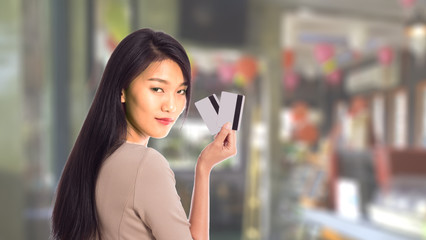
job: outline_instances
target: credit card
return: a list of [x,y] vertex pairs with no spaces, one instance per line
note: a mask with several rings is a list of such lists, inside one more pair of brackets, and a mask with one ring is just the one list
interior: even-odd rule
[[203,120],[207,126],[209,130],[212,135],[217,133],[220,129],[221,128],[217,128],[217,122],[220,105],[219,107],[219,100],[215,94],[214,94],[210,96],[202,99],[194,103]]
[[221,95],[220,101],[220,105],[217,123],[216,127],[220,129],[226,122],[231,122],[233,130],[238,130],[240,126],[242,117],[244,104],[245,100],[245,96],[233,93],[223,91]]
[[240,128],[243,111],[244,104],[245,100],[245,96],[233,93],[222,91],[220,102],[215,94],[202,99],[196,102],[195,105],[203,120],[207,126],[211,134],[213,135],[218,133],[223,125],[227,122],[230,122],[233,130],[237,130]]

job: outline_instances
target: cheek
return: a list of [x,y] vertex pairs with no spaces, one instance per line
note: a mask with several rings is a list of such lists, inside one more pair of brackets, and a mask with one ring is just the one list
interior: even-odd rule
[[140,117],[139,115],[143,115],[150,111],[150,108],[152,104],[152,99],[150,99],[149,95],[144,93],[145,92],[141,92],[136,95],[136,94],[131,95],[134,96],[130,99],[129,103],[130,107],[129,107],[133,114],[138,115],[138,117]]
[[180,112],[181,114],[184,110],[186,106],[186,101],[187,103],[186,98],[185,96],[182,101],[181,101],[179,106],[180,108]]

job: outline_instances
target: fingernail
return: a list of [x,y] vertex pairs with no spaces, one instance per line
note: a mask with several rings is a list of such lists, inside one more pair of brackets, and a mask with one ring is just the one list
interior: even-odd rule
[[225,125],[225,129],[231,129],[231,123],[229,122],[228,121]]

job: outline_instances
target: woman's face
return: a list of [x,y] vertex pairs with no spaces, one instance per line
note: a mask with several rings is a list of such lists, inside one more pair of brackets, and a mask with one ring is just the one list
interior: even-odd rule
[[146,145],[150,137],[159,138],[163,138],[167,135],[179,116],[183,112],[186,102],[186,86],[182,72],[179,66],[173,60],[163,60],[163,61],[151,63],[143,72],[132,81],[128,89],[122,91],[121,102],[125,103],[126,117],[128,123],[127,134],[127,141],[138,143]]

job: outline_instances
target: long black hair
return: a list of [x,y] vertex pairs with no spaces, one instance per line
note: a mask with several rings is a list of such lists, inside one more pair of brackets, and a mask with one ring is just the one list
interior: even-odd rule
[[77,139],[64,168],[56,192],[56,197],[52,217],[52,238],[56,240],[83,240],[92,239],[99,234],[99,223],[97,217],[95,198],[96,181],[101,165],[106,158],[126,141],[127,125],[124,108],[120,100],[122,90],[128,88],[131,82],[153,62],[169,59],[177,63],[182,71],[184,79],[188,87],[186,94],[186,101],[185,117],[188,112],[190,99],[191,81],[191,71],[188,56],[180,43],[170,36],[161,32],[156,32],[150,29],[141,29],[132,33],[122,40],[112,54],[106,66],[99,86],[87,116]]

